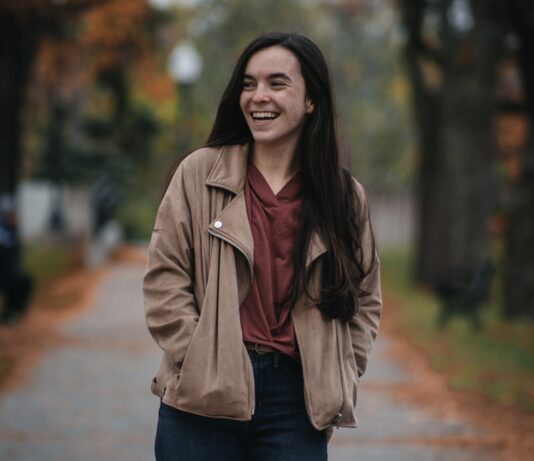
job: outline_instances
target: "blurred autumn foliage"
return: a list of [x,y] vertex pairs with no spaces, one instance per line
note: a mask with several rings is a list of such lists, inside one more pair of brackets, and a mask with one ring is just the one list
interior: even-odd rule
[[[0,193],[14,193],[19,175],[22,152],[29,154],[31,169],[54,170],[54,176],[62,180],[68,179],[67,163],[74,164],[80,159],[64,153],[69,147],[69,132],[76,132],[75,146],[81,146],[79,137],[88,136],[86,147],[91,144],[91,133],[102,140],[105,131],[108,143],[105,150],[119,150],[131,147],[131,134],[141,126],[154,133],[155,124],[148,113],[141,114],[131,106],[131,83],[137,79],[149,96],[161,100],[172,95],[172,86],[158,64],[151,24],[151,11],[147,2],[142,0],[77,0],[66,2],[43,0],[16,2],[1,0],[0,5],[0,19],[4,26],[0,61],[2,70],[1,79],[2,124],[0,130],[0,142],[2,146],[2,165],[0,177]],[[98,119],[87,120],[91,104],[99,97],[97,88],[105,89],[110,97],[92,108]],[[145,154],[138,152],[131,155],[141,157]],[[22,129],[26,135],[22,142]]]
[[146,0],[103,0],[58,2],[50,0],[22,2],[10,2],[1,0],[0,5],[0,22],[4,24],[2,46],[0,50],[0,101],[2,106],[0,176],[0,194],[15,194],[19,177],[29,175],[43,178],[59,187],[65,183],[105,184],[113,198],[108,197],[116,210],[121,197],[128,197],[127,202],[132,200],[130,192],[137,190],[136,183],[146,181],[141,177],[149,157],[150,147],[160,124],[154,111],[164,107],[168,101],[174,101],[174,88],[165,71],[165,57],[158,53],[158,28],[167,21],[167,17],[152,9]]

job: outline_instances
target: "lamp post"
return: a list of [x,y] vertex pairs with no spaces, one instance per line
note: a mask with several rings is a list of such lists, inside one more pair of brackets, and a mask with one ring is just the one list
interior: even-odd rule
[[192,43],[188,41],[184,41],[177,44],[171,52],[168,62],[168,73],[177,86],[177,115],[179,139],[179,147],[181,151],[187,150],[190,146],[191,141],[189,132],[190,122],[194,113],[194,109],[192,101],[192,88],[200,76],[202,69],[202,58]]
[[48,177],[52,185],[52,189],[51,206],[49,220],[49,230],[54,233],[60,233],[65,230],[65,220],[63,204],[64,156],[65,144],[63,134],[66,116],[66,112],[63,104],[56,95],[51,94],[51,116],[48,129],[46,144],[46,154],[48,173]]

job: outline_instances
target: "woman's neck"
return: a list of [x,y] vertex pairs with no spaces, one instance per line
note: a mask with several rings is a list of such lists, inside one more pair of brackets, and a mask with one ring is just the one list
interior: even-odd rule
[[250,159],[262,174],[275,194],[292,178],[300,166],[296,155],[294,146],[282,146],[276,147],[252,143],[251,148]]

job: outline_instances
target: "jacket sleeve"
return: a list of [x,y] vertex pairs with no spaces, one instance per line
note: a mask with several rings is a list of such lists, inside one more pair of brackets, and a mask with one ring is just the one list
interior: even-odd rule
[[180,366],[197,324],[199,315],[193,291],[193,241],[192,224],[193,218],[186,191],[183,162],[178,168],[172,179],[160,205],[149,246],[147,265],[143,283],[145,314],[148,329],[158,345],[168,354],[176,365]]
[[358,311],[349,323],[353,350],[355,355],[359,378],[364,374],[367,366],[367,360],[377,334],[382,307],[382,302],[380,276],[380,261],[374,243],[374,239],[366,196],[362,186],[356,182],[355,186],[361,207],[360,214],[361,237],[364,269],[369,270],[360,285],[361,289],[369,294],[358,298]]

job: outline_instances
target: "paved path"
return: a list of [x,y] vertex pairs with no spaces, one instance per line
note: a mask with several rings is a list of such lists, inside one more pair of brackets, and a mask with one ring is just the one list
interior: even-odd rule
[[[0,397],[0,460],[19,461],[145,461],[153,459],[152,450],[158,400],[148,392],[149,382],[159,363],[160,353],[145,330],[141,294],[142,267],[123,265],[114,268],[98,290],[93,307],[60,328],[66,344],[52,350],[43,357],[26,382],[17,390]],[[409,439],[425,437],[431,438],[470,433],[476,430],[459,421],[438,421],[420,409],[394,403],[381,391],[373,389],[375,383],[399,382],[408,378],[405,372],[384,353],[390,344],[382,337],[377,345],[370,368],[360,392],[359,403],[360,429],[340,429],[336,431],[330,449],[330,461],[389,461],[493,461],[487,454],[461,449],[450,449],[429,444],[410,444]]]
[[453,419],[441,420],[423,408],[400,403],[392,399],[384,389],[394,383],[409,382],[417,386],[417,377],[409,376],[405,369],[391,358],[387,349],[394,346],[386,338],[379,336],[374,348],[367,372],[361,383],[358,394],[358,411],[359,425],[358,429],[340,428],[335,431],[329,451],[330,461],[491,461],[497,461],[491,454],[474,448],[457,447],[446,441],[471,436],[480,435],[479,431],[465,422]]

